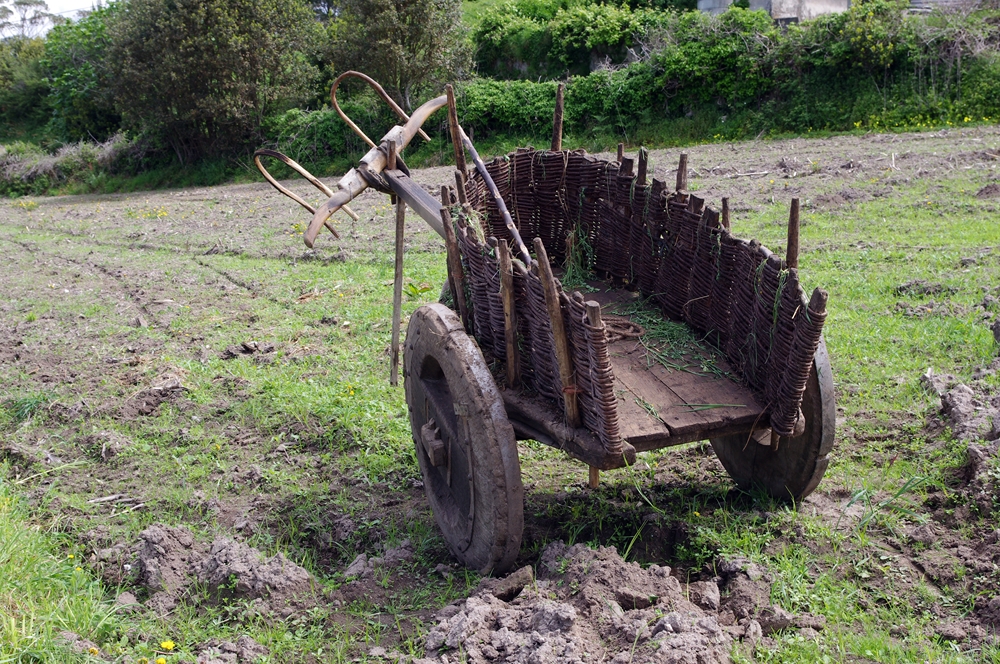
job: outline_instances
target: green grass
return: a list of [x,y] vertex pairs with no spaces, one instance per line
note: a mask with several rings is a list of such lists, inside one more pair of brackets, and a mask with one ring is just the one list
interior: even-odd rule
[[54,535],[33,523],[17,489],[6,479],[10,469],[0,464],[0,662],[98,661],[90,653],[72,653],[67,643],[58,636],[61,631],[70,631],[82,638],[100,643],[108,640],[120,626],[120,620],[111,604],[106,600],[104,587],[80,566],[83,562],[79,549],[67,546]]

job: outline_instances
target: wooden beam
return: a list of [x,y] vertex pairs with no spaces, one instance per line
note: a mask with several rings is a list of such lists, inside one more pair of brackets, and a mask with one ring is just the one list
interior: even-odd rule
[[[406,202],[399,198],[396,205],[395,244],[395,252],[392,329],[391,342],[391,361],[390,384],[394,386],[398,385],[399,354],[399,344],[401,321],[401,306],[403,271],[404,249],[404,230]],[[391,141],[389,163],[395,166],[395,143]]]
[[621,162],[624,155],[624,145],[623,143],[619,143],[617,147],[617,162]]
[[465,171],[456,169],[454,173],[458,198],[458,200],[463,209],[468,205]]
[[[440,213],[442,222],[444,227],[447,257],[448,276],[454,301],[466,330],[470,330],[469,314],[465,298],[464,283],[464,277],[459,250],[450,212],[447,207],[442,207]],[[447,190],[442,186],[445,194]]]
[[456,168],[464,173],[467,172],[467,167],[463,144],[461,137],[457,115],[457,109],[453,85],[449,84],[446,87],[449,127],[454,149]]
[[685,152],[680,155],[676,179],[676,191],[686,191],[688,187],[688,181],[687,177],[688,171],[688,156]]
[[648,151],[645,147],[641,147],[638,156],[638,165],[637,184],[641,186],[645,185],[647,181],[648,155]]
[[721,220],[722,224],[725,229],[730,230],[731,228],[730,214],[729,199],[728,197],[722,197],[722,205]]
[[799,243],[800,213],[799,198],[792,198],[788,226],[786,258],[786,264],[787,268],[798,268]]
[[564,114],[564,83],[559,83],[557,89],[554,116],[553,133],[551,147],[551,151],[562,151],[562,145],[563,120]]
[[567,333],[565,327],[556,282],[541,238],[534,238],[534,244],[540,280],[541,279],[555,344],[555,349],[562,387],[565,415],[570,428],[579,428],[581,424],[576,394],[576,387]]
[[500,272],[500,279],[501,295],[504,311],[506,354],[506,363],[507,383],[511,386],[516,386],[520,384],[520,359],[517,346],[517,318],[514,299],[513,273],[512,262],[509,248],[506,239],[499,239],[497,249]]

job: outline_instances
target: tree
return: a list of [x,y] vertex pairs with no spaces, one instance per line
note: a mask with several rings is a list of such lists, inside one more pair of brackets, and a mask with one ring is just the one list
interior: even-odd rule
[[121,117],[115,110],[109,82],[108,52],[109,48],[108,24],[113,20],[119,4],[113,4],[88,12],[78,21],[55,26],[47,35],[43,64],[50,90],[48,102],[52,109],[51,128],[65,140],[77,140],[91,137],[102,141],[119,128]]
[[0,35],[11,35],[23,39],[32,38],[40,35],[44,28],[54,17],[48,11],[48,4],[43,0],[0,0]]
[[122,0],[116,16],[108,27],[109,45],[108,51],[109,81],[116,107],[128,127],[160,138],[172,148],[182,164],[206,155],[217,155],[236,149],[259,137],[261,121],[268,114],[303,97],[317,73],[304,54],[315,31],[321,29],[303,0]]
[[464,35],[460,0],[343,0],[342,4],[341,25],[337,33],[341,60],[333,64],[339,69],[358,69],[381,83],[389,93],[407,109],[412,109],[414,94],[427,85],[439,86],[445,82],[464,77],[471,67],[471,53]]

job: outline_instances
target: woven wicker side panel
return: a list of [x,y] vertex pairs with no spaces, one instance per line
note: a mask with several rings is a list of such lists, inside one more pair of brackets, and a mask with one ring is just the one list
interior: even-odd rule
[[518,348],[520,355],[520,369],[522,380],[526,385],[533,385],[535,378],[531,322],[525,312],[527,302],[529,298],[526,273],[522,265],[518,265],[513,271],[513,288],[515,296],[515,308],[517,312],[517,326]]
[[795,330],[794,319],[802,308],[803,297],[798,282],[797,270],[784,269],[779,273],[778,288],[776,295],[777,313],[775,324],[772,330],[772,341],[766,373],[765,395],[769,403],[777,405],[781,386],[789,358]]
[[496,242],[495,238],[490,238],[491,250],[483,255],[483,275],[486,285],[486,294],[489,304],[488,308],[489,314],[489,325],[492,335],[491,344],[494,357],[501,362],[506,361],[506,350],[505,321],[502,297],[500,291],[500,274],[499,265],[496,255]]
[[679,320],[685,320],[685,306],[688,300],[691,270],[696,248],[696,237],[700,216],[689,209],[684,197],[678,197],[668,201],[667,218],[663,248],[661,253],[657,279],[657,299],[667,316]]
[[640,264],[639,284],[642,294],[647,297],[656,295],[657,281],[664,244],[664,235],[666,231],[668,215],[667,210],[667,200],[665,192],[665,183],[655,179],[651,188],[650,196],[647,200],[649,210],[645,220],[645,233],[642,239],[642,256]]
[[742,376],[747,376],[746,369],[747,359],[752,341],[751,335],[754,329],[754,317],[756,310],[756,300],[758,268],[763,259],[758,254],[758,243],[739,241],[736,247],[736,265],[730,306],[732,317],[732,324],[729,339],[725,351],[727,357],[736,372]]
[[719,235],[721,245],[717,269],[712,284],[711,308],[709,315],[709,339],[719,348],[725,350],[728,345],[732,327],[732,317],[731,304],[736,278],[740,241],[735,238],[727,231],[722,231]]
[[544,396],[557,401],[561,408],[563,403],[561,385],[554,347],[554,338],[546,306],[542,284],[537,276],[529,272],[526,277],[526,301],[519,308],[519,313],[528,319],[531,339],[531,354],[534,371],[532,385],[536,391]]
[[467,228],[459,228],[457,236],[465,270],[468,276],[469,288],[471,296],[474,335],[484,350],[493,351],[493,332],[491,326],[489,288],[485,275],[484,256],[486,248],[480,243],[474,232]]
[[746,362],[744,369],[744,376],[750,385],[763,392],[767,381],[766,369],[773,343],[773,334],[776,317],[777,290],[779,284],[781,260],[762,247],[757,250],[762,258],[766,256],[758,269],[754,322],[747,347]]
[[803,296],[800,301],[802,308],[796,316],[795,330],[786,367],[779,392],[771,418],[772,427],[781,435],[788,435],[792,433],[815,354],[821,339],[822,330],[826,317],[826,312],[818,313],[809,309]]
[[579,407],[584,426],[591,431],[599,434],[603,429],[603,421],[594,405],[592,377],[587,331],[581,321],[587,315],[582,295],[577,292],[570,297],[563,293],[561,298],[566,328],[569,334]]
[[568,233],[580,226],[589,245],[593,248],[594,226],[594,207],[596,203],[597,183],[604,164],[593,157],[580,152],[570,152],[568,158],[565,185],[565,198]]
[[534,189],[538,220],[538,236],[542,239],[550,259],[555,264],[563,264],[566,253],[566,237],[572,231],[574,226],[570,220],[565,187],[570,154],[565,151],[555,152],[545,151],[534,153],[532,180],[535,184]]
[[712,227],[716,216],[710,211],[706,211],[703,216],[703,223],[698,225],[695,234],[696,249],[692,265],[686,309],[686,321],[698,331],[707,332],[711,327],[712,292],[719,270],[722,241],[721,230]]
[[[484,225],[484,233],[498,238],[511,239],[505,223],[500,214],[495,201],[489,192],[478,173],[473,175],[472,181],[478,182],[483,191],[480,205],[472,205],[481,212],[485,212],[488,222]],[[512,208],[512,189],[514,185],[512,177],[512,163],[513,157],[499,157],[486,164],[487,168],[508,208]]]

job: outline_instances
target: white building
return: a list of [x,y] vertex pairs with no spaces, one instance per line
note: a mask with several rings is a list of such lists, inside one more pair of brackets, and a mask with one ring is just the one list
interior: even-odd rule
[[[822,15],[847,11],[850,5],[850,0],[750,0],[750,10],[765,10],[777,21],[789,22],[809,20]],[[698,0],[698,9],[711,13],[722,13],[732,4],[732,0]]]

